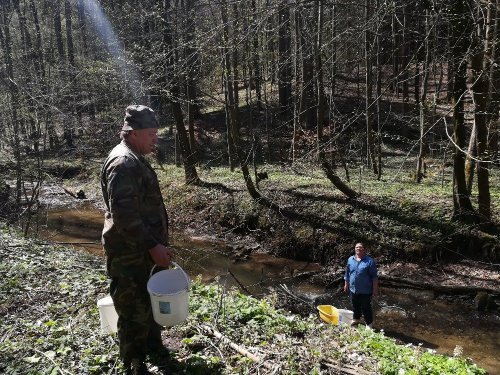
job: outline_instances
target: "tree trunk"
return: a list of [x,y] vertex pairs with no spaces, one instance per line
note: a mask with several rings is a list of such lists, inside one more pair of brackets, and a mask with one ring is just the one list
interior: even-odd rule
[[187,0],[185,11],[187,15],[186,38],[187,47],[186,48],[186,63],[189,67],[187,75],[186,92],[187,100],[187,112],[189,136],[189,142],[193,161],[197,162],[197,146],[195,138],[194,124],[194,120],[200,116],[200,108],[198,104],[196,79],[195,75],[195,71],[198,71],[198,58],[196,49],[193,47],[195,30],[194,4],[196,0]]
[[298,133],[300,124],[300,105],[302,96],[300,90],[300,73],[299,75],[301,59],[300,60],[301,53],[300,42],[301,38],[300,21],[300,15],[301,9],[298,5],[294,10],[294,53],[295,57],[294,62],[294,83],[295,91],[293,109],[293,131],[291,145],[291,159],[292,165],[296,160],[296,154],[297,144],[299,137]]
[[174,99],[171,103],[173,115],[175,120],[176,128],[182,156],[185,175],[186,184],[200,184],[200,180],[196,170],[195,161],[190,145],[188,135],[184,123],[184,118],[180,104],[175,98],[178,98],[180,93],[178,86],[174,85],[172,89],[172,95]]
[[368,164],[372,169],[374,174],[377,175],[378,173],[373,136],[373,117],[372,100],[373,90],[372,57],[372,33],[370,30],[370,16],[372,15],[371,8],[371,0],[365,0],[365,38],[364,42],[365,52],[365,114],[366,132],[367,154],[367,160]]
[[31,60],[35,60],[34,52],[33,48],[32,39],[29,31],[27,27],[27,23],[25,14],[21,10],[19,3],[19,0],[13,0],[12,3],[18,16],[18,20],[20,28],[21,42],[23,49],[24,54],[27,59],[26,59],[29,63],[33,63],[35,61],[28,61]]
[[[231,172],[233,172],[236,167],[236,159],[234,147],[234,144],[231,133],[231,119],[230,110],[228,106],[229,100],[228,86],[226,84],[226,80],[227,79],[223,78],[223,82],[224,88],[223,86],[225,101],[225,117],[227,140],[227,144],[228,160]],[[227,48],[225,54],[224,52],[223,60],[225,64],[229,64],[229,58],[227,54]],[[225,75],[227,71],[223,70],[223,75]],[[230,70],[230,64],[228,68]]]
[[84,57],[87,56],[88,47],[87,44],[86,18],[85,14],[85,10],[84,1],[86,0],[78,0],[77,4],[78,16],[79,29],[80,31],[82,47],[82,54]]
[[470,46],[470,40],[468,37],[472,32],[472,22],[468,13],[471,0],[455,0],[452,9],[453,14],[459,18],[451,23],[453,43],[452,55],[454,79],[453,82],[453,126],[454,131],[453,135],[455,144],[454,155],[453,174],[454,178],[453,191],[453,201],[454,205],[453,218],[462,221],[470,221],[473,217],[473,210],[469,195],[467,190],[465,178],[465,156],[463,152],[465,145],[464,97],[467,89],[466,84],[466,58],[467,52]]
[[[500,86],[500,69],[498,68],[498,64],[489,64],[489,87],[488,91],[489,97],[488,102],[489,106],[488,111],[488,128],[489,132],[488,141],[488,148],[491,159],[498,159],[498,145],[499,141],[498,126],[500,110],[500,90],[498,89]],[[491,44],[489,49],[485,58],[491,61],[498,61],[500,53],[500,0],[491,0],[487,11],[492,13],[488,15],[488,27],[487,31],[491,34]]]
[[40,24],[38,16],[37,8],[36,8],[34,0],[30,0],[30,7],[33,18],[35,29],[35,47],[34,51],[35,57],[35,65],[37,74],[44,80],[45,76],[45,70],[43,54],[42,40]]
[[[65,25],[66,37],[67,49],[69,68],[69,74],[70,80],[74,80],[73,79],[74,74],[73,69],[75,65],[75,58],[73,41],[72,22],[72,18],[71,5],[70,1],[66,0],[64,2]],[[63,136],[67,146],[70,148],[74,148],[74,129],[73,122],[69,121],[64,121],[63,128],[64,136]],[[72,103],[68,103],[68,109],[72,111]]]
[[54,0],[53,17],[53,21],[55,37],[58,54],[60,61],[64,61],[65,59],[64,47],[62,33],[61,10],[61,5],[60,0]]
[[427,102],[428,81],[430,60],[430,49],[429,45],[430,35],[429,12],[426,8],[425,15],[425,32],[424,37],[425,55],[423,65],[423,71],[422,86],[415,89],[420,92],[419,104],[420,114],[420,128],[419,151],[417,159],[417,166],[415,176],[416,183],[420,183],[425,174],[425,160],[427,145],[425,141],[425,137],[427,130],[426,122]]
[[449,103],[453,101],[454,84],[455,64],[455,60],[456,60],[453,56],[453,47],[452,38],[454,38],[453,33],[453,27],[450,26],[449,35],[447,39],[448,62],[447,69],[447,99]]
[[283,115],[283,119],[288,119],[290,114],[291,102],[291,59],[290,26],[290,13],[288,5],[288,1],[284,0],[280,5],[279,14],[279,35],[278,50],[279,54],[278,63],[278,94],[280,107],[280,111]]
[[302,54],[302,82],[301,91],[302,97],[300,109],[301,118],[300,122],[304,124],[304,129],[314,129],[317,122],[317,110],[315,107],[316,102],[314,87],[314,62],[313,57],[312,44],[304,34],[307,34],[305,23],[303,20],[304,14],[307,10],[303,10],[302,14],[298,14],[299,27],[301,31],[301,38],[300,42]]
[[408,64],[409,64],[407,40],[406,35],[406,22],[407,14],[406,5],[402,5],[403,12],[402,17],[403,22],[401,34],[400,47],[401,74],[402,90],[402,110],[404,115],[408,111],[409,97],[408,72],[409,68]]
[[163,15],[164,21],[163,40],[165,45],[167,58],[167,68],[165,81],[172,81],[172,91],[171,104],[176,126],[178,139],[180,146],[185,174],[186,184],[199,184],[200,180],[198,176],[195,164],[196,162],[193,157],[193,153],[191,149],[187,132],[184,123],[184,118],[179,100],[181,94],[180,89],[182,78],[168,70],[176,66],[176,60],[174,52],[176,48],[173,43],[170,7],[170,1],[164,1]]
[[392,48],[392,77],[391,86],[394,93],[399,97],[399,80],[400,68],[399,59],[400,55],[399,53],[400,49],[399,27],[399,21],[397,13],[396,3],[394,0],[391,5],[392,5],[394,11],[391,18]]
[[326,159],[324,147],[327,147],[324,137],[324,126],[325,102],[325,97],[323,85],[323,70],[321,53],[322,43],[323,10],[323,4],[321,0],[315,1],[315,12],[317,19],[316,41],[314,54],[315,58],[315,66],[317,81],[316,81],[318,105],[317,106],[317,146],[318,158],[322,164]]
[[421,86],[420,80],[422,72],[420,70],[420,65],[419,54],[417,50],[415,59],[416,59],[415,65],[414,84],[414,94],[415,104],[416,106],[420,104],[420,96]]
[[[381,148],[382,143],[381,124],[381,113],[382,79],[381,53],[380,38],[380,33],[383,28],[383,20],[380,16],[378,11],[377,13],[377,29],[380,31],[377,31],[375,40],[376,46],[376,77],[375,81],[376,87],[376,97],[375,101],[376,105],[376,124],[377,138],[376,146],[377,144],[376,153],[376,159],[374,160],[377,177],[377,180],[380,180],[382,175],[382,152]],[[380,0],[376,0],[377,10],[380,6]]]
[[[261,194],[256,188],[253,182],[249,169],[247,159],[242,151],[240,143],[239,130],[240,126],[239,122],[238,107],[236,101],[234,88],[236,84],[232,71],[237,63],[236,54],[232,53],[232,62],[228,53],[225,53],[224,66],[226,93],[227,91],[227,101],[226,105],[229,110],[231,139],[233,143],[233,148],[239,163],[248,192],[253,199],[258,199],[262,198]],[[223,36],[225,49],[229,44],[229,33],[228,26],[227,5],[226,0],[222,0],[221,11],[221,16],[224,27],[223,28]]]
[[331,102],[333,102],[335,97],[336,89],[337,67],[337,45],[336,40],[337,32],[337,7],[336,0],[334,0],[331,9],[331,40],[332,42],[330,64],[330,88]]
[[[252,70],[253,79],[251,80],[255,89],[256,99],[257,102],[256,105],[259,112],[262,108],[262,77],[260,57],[261,55],[259,52],[259,42],[258,33],[254,33],[252,40],[253,47],[252,64],[253,69]],[[252,0],[251,3],[252,14],[252,18],[256,18],[257,12],[256,1]]]
[[419,107],[420,109],[420,132],[419,147],[419,151],[417,159],[417,165],[415,175],[415,182],[420,183],[423,177],[425,177],[424,159],[425,153],[425,142],[424,142],[426,123],[424,102],[421,102]]
[[[231,57],[232,71],[232,77],[230,81],[233,92],[233,103],[236,108],[236,114],[238,117],[237,121],[232,123],[232,125],[238,125],[236,130],[239,138],[240,130],[241,125],[239,119],[239,108],[240,104],[239,91],[239,82],[240,78],[239,69],[239,51],[236,45],[232,49]],[[232,2],[234,24],[233,25],[233,40],[236,40],[238,35],[240,34],[239,15],[239,10],[237,2]]]
[[476,136],[477,134],[475,122],[472,129],[466,158],[465,167],[466,186],[469,196],[472,192],[476,162],[475,160],[477,156],[477,145]]
[[478,201],[478,210],[482,221],[490,221],[491,217],[491,201],[489,187],[489,175],[487,145],[487,131],[488,85],[488,76],[490,60],[484,57],[489,55],[489,46],[491,42],[491,33],[487,32],[484,38],[484,46],[477,35],[474,37],[476,53],[473,54],[471,64],[474,83],[471,88],[475,105],[474,114],[474,126],[476,134],[476,143],[478,160],[477,165]]
[[317,25],[315,49],[315,60],[317,80],[316,84],[318,92],[317,94],[318,100],[317,119],[318,117],[317,130],[318,154],[320,163],[325,174],[332,184],[349,198],[355,198],[359,195],[346,184],[335,174],[334,170],[328,161],[324,152],[325,142],[323,131],[324,116],[325,110],[325,97],[323,83],[323,67],[321,55],[322,39],[323,11],[323,1],[319,1],[315,2],[315,12],[318,20]]
[[12,144],[15,163],[16,181],[16,194],[15,192],[16,207],[20,205],[22,190],[21,192],[22,182],[21,145],[19,126],[18,109],[20,97],[14,74],[14,68],[12,50],[12,41],[10,31],[11,10],[10,5],[6,2],[0,2],[0,37],[6,71],[9,92],[11,103],[11,115],[12,127],[10,136],[12,137]]
[[72,23],[72,15],[71,4],[69,0],[65,0],[64,3],[65,7],[66,31],[66,38],[68,54],[68,61],[70,66],[73,67],[75,66],[75,57],[73,40]]
[[232,84],[228,85],[228,77],[232,76],[231,69],[231,63],[229,47],[229,29],[227,11],[227,3],[223,2],[221,9],[221,16],[223,24],[223,37],[222,60],[224,64],[223,67],[223,79],[222,79],[225,98],[226,124],[228,152],[228,157],[231,172],[235,170],[237,157],[234,147],[234,141],[232,137],[231,114],[231,110],[229,106],[230,100],[229,101],[230,92],[231,90],[231,98],[234,93]]

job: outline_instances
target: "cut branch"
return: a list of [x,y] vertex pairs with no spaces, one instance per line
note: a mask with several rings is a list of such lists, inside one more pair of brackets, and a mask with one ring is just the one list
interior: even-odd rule
[[238,345],[222,334],[215,329],[207,325],[199,326],[203,332],[207,334],[215,337],[225,344],[230,346],[234,350],[246,357],[250,359],[254,362],[261,364],[268,369],[272,371],[273,367],[270,363],[266,362],[258,356],[250,352],[246,349],[239,345]]

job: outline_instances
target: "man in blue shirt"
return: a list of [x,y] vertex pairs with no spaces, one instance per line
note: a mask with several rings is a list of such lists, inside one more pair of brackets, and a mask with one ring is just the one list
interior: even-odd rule
[[372,296],[378,296],[378,279],[376,262],[370,257],[366,255],[366,251],[363,243],[357,243],[355,246],[355,254],[348,259],[344,279],[345,280],[344,291],[350,295],[353,308],[353,318],[352,325],[356,325],[360,323],[361,314],[363,315],[366,325],[371,328],[373,320],[372,302],[371,304]]

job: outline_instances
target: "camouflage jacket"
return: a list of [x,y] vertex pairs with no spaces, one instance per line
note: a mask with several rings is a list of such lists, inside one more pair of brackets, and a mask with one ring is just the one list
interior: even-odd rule
[[106,208],[104,226],[102,234],[102,241],[107,257],[108,273],[112,276],[130,275],[147,273],[152,263],[148,250],[159,243],[167,246],[168,238],[168,217],[163,202],[156,173],[144,157],[134,152],[124,140],[109,153],[101,171],[101,187]]

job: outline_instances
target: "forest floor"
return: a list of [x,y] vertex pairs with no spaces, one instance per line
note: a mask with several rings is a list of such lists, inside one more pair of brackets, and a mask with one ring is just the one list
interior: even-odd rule
[[[438,355],[432,350],[416,345],[402,345],[380,333],[360,327],[356,328],[321,323],[317,316],[299,317],[276,307],[276,296],[271,294],[259,300],[246,296],[235,290],[228,290],[215,284],[206,285],[195,279],[190,292],[190,314],[183,324],[163,330],[164,342],[170,352],[159,361],[153,357],[147,359],[150,373],[161,375],[298,374],[353,375],[409,373],[428,374],[435,373],[453,375],[460,373],[484,375],[485,371],[479,368],[457,348],[452,357]],[[117,336],[101,332],[96,301],[107,293],[107,279],[101,258],[75,249],[22,237],[10,228],[0,224],[0,310],[2,322],[0,328],[0,372],[7,375],[22,374],[123,374],[123,369],[118,357]]]
[[[292,164],[259,160],[257,170],[268,174],[259,184],[260,192],[278,207],[271,209],[252,199],[246,190],[241,172],[237,168],[232,172],[222,161],[221,132],[200,124],[198,139],[204,139],[208,154],[197,167],[203,185],[185,185],[183,168],[167,158],[163,163],[153,162],[159,178],[172,228],[193,237],[220,240],[227,244],[226,251],[235,259],[243,260],[253,252],[263,252],[286,258],[319,263],[323,270],[310,276],[311,282],[338,289],[347,257],[351,254],[355,243],[361,241],[365,243],[369,252],[378,262],[382,286],[392,287],[395,282],[416,287],[469,287],[473,290],[452,291],[453,295],[465,295],[472,309],[477,292],[486,291],[493,299],[492,309],[496,311],[500,294],[500,178],[498,169],[491,169],[490,184],[493,217],[489,224],[466,224],[452,220],[452,166],[444,160],[450,160],[450,155],[429,157],[426,176],[420,184],[415,183],[413,177],[413,157],[387,144],[384,150],[382,179],[378,178],[364,166],[363,160],[351,155],[347,170],[338,172],[361,196],[356,199],[347,199],[331,185],[312,157],[302,157]],[[73,192],[84,190],[87,202],[102,208],[99,186],[98,173],[104,156],[90,158],[84,154],[67,153],[62,163],[60,157],[45,162],[45,171],[49,177],[47,183],[62,186]],[[102,357],[102,347],[94,344],[99,338],[92,335],[86,345],[86,369],[94,367],[97,372],[110,365],[106,373],[113,373],[112,358],[116,357],[116,345]],[[21,329],[30,332],[46,329],[53,335],[61,328],[63,342],[70,333],[48,318],[40,322]],[[200,374],[210,366],[218,367],[214,352],[201,359],[195,349],[182,360],[191,364],[202,363]],[[10,340],[11,334],[23,335],[14,318],[15,312],[25,308],[25,301],[16,301],[8,310],[10,331],[1,333]],[[33,364],[65,355],[66,347],[62,344],[60,352],[52,353],[52,349],[38,353],[23,352]],[[105,292],[105,274],[88,274],[87,278],[98,283],[100,292]],[[21,280],[16,276],[7,280],[15,280],[3,286],[4,290],[18,290]],[[172,138],[166,133],[162,139],[167,154],[172,155]],[[170,344],[175,347],[184,347],[185,332]],[[12,255],[16,259],[32,259],[21,251]],[[15,353],[20,347],[2,346],[2,351]],[[5,250],[18,244],[9,243],[8,236],[4,238]],[[51,306],[44,306],[43,313],[50,317]],[[310,372],[314,365],[314,351],[310,355]],[[189,338],[189,344],[196,348],[199,341]],[[22,271],[35,264],[17,265]],[[52,338],[43,344],[50,348],[54,345]],[[230,354],[231,369],[238,368]],[[472,198],[476,203],[478,193],[473,189]],[[360,362],[349,357],[348,363],[352,365]],[[90,268],[96,263],[95,259],[83,267]],[[75,311],[76,322],[83,318]],[[9,265],[4,264],[3,272],[8,272]],[[43,267],[56,272],[45,262]],[[85,296],[90,304],[94,296]],[[96,345],[97,351],[90,348],[89,343]],[[190,326],[194,333],[199,326]],[[79,200],[75,199],[69,204],[78,204]],[[295,358],[301,354],[287,353]],[[302,141],[308,142],[307,134]],[[269,356],[279,356],[273,352]]]

